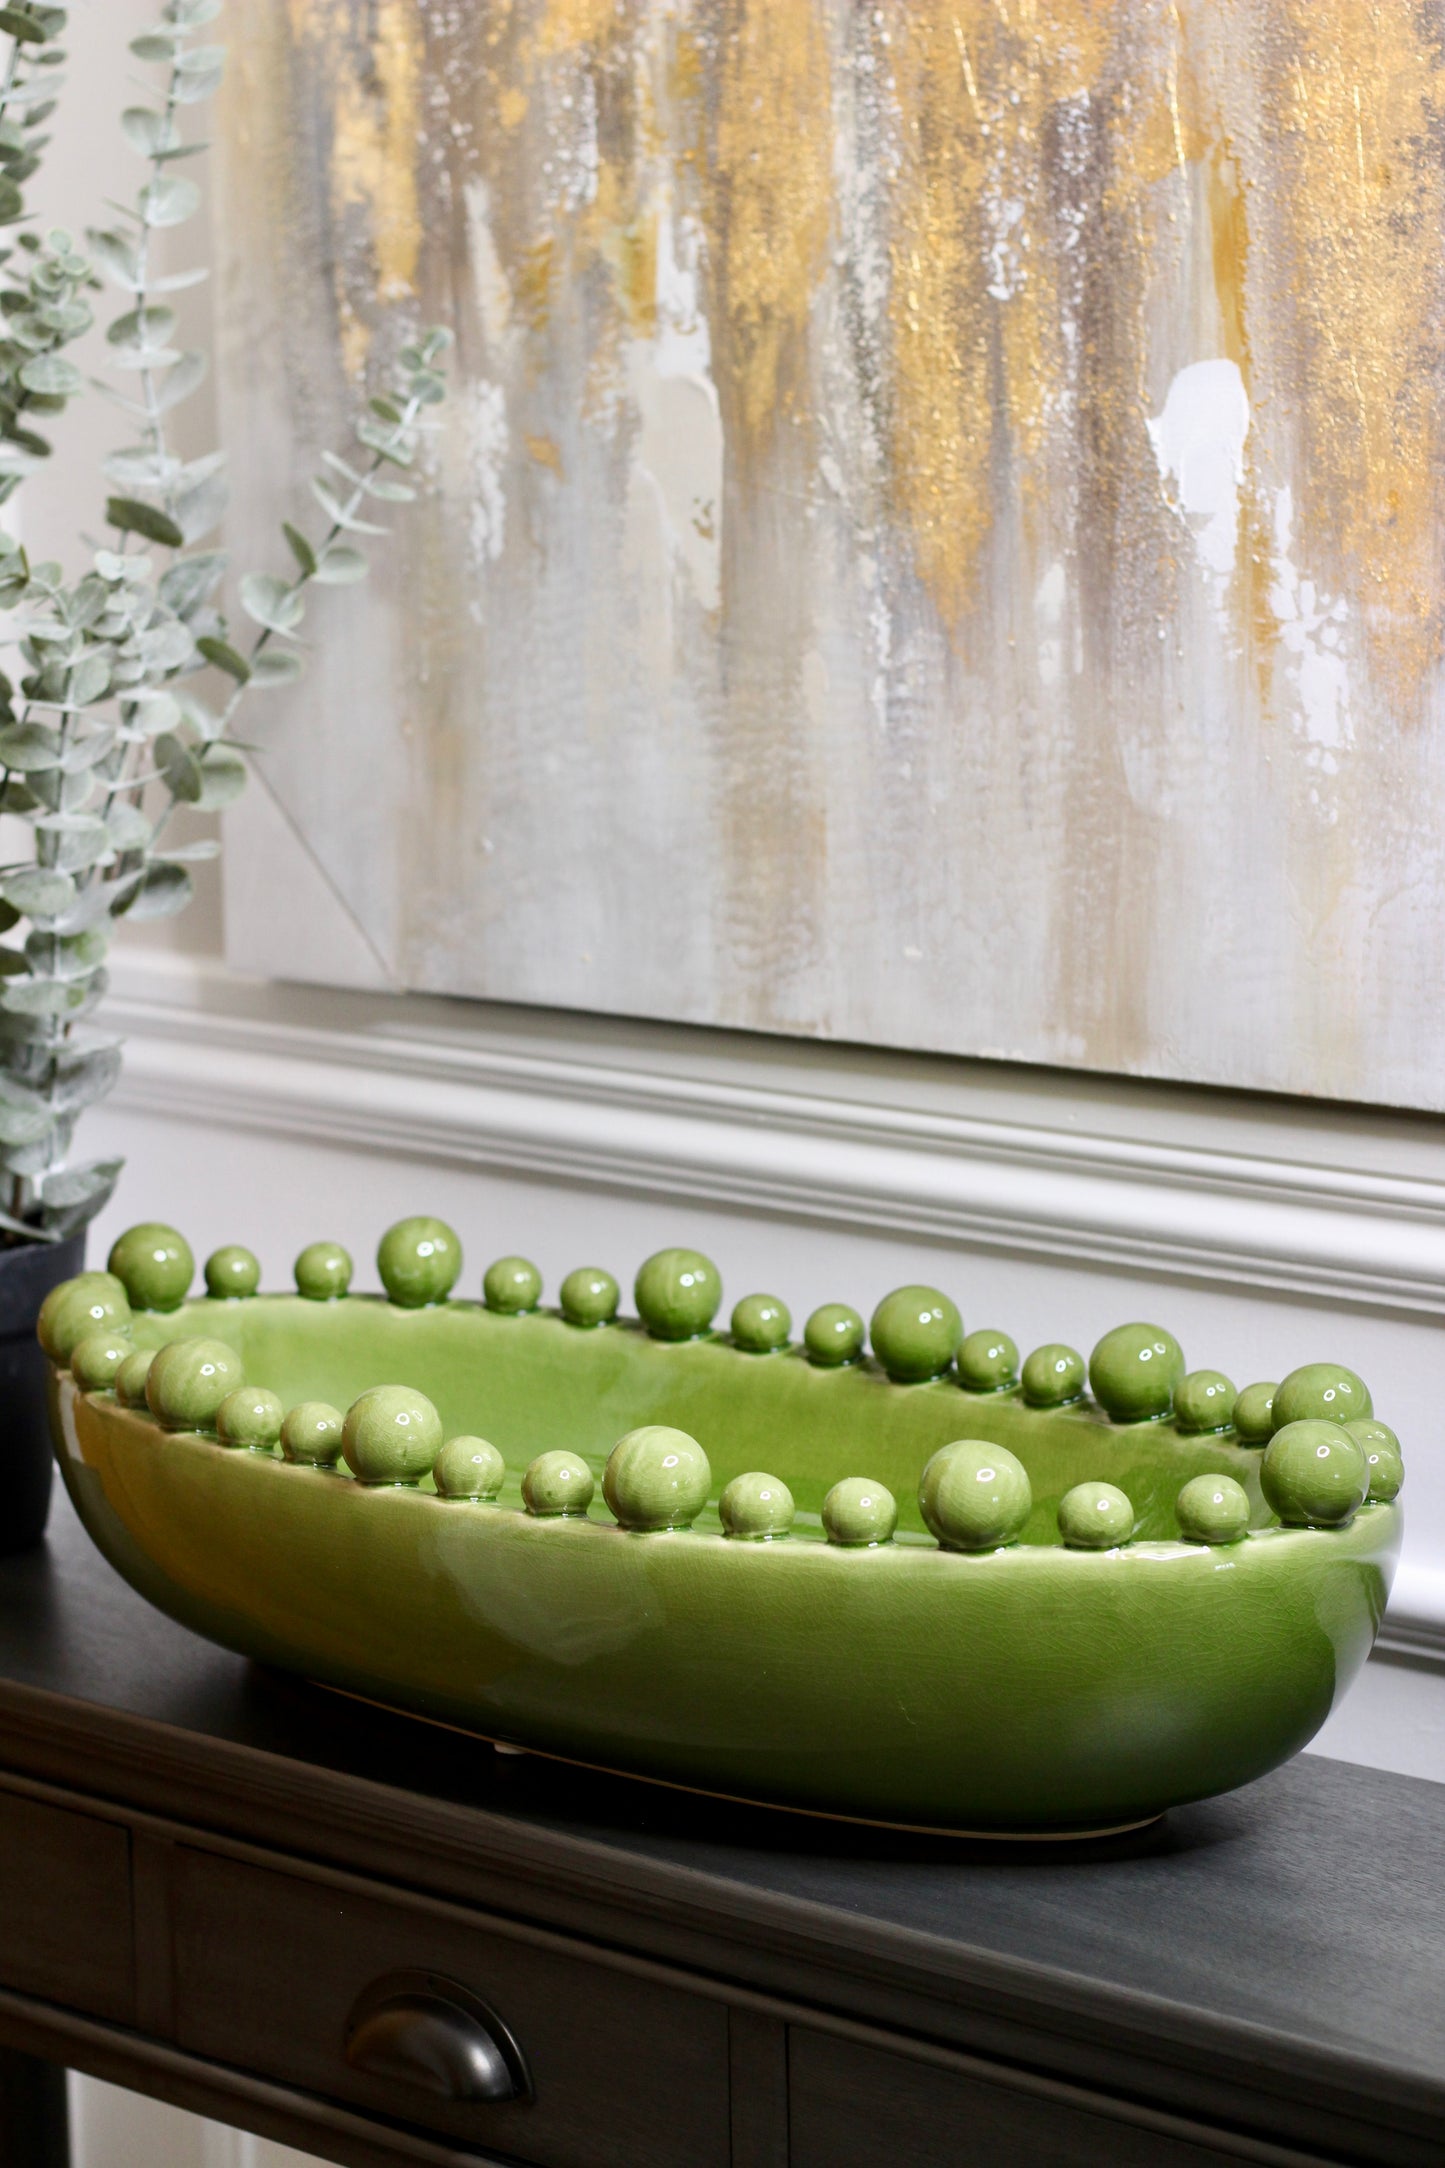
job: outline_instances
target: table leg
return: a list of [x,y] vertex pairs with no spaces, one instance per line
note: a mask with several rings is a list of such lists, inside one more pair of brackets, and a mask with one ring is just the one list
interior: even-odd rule
[[69,2168],[70,2155],[64,2069],[58,2066],[16,2051],[0,2048],[0,2168]]

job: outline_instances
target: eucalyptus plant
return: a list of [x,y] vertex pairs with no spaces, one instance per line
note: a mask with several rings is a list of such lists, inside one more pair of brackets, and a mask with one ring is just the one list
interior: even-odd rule
[[[212,841],[179,846],[169,835],[176,808],[222,809],[246,784],[248,751],[234,727],[247,697],[293,682],[303,667],[298,637],[313,586],[347,584],[367,574],[366,540],[387,531],[374,514],[416,495],[411,481],[431,409],[445,396],[439,365],[448,334],[432,329],[402,347],[389,377],[358,414],[351,456],[328,452],[311,486],[322,517],[314,537],[283,521],[289,571],[250,570],[231,587],[227,556],[213,541],[228,500],[222,452],[182,458],[170,418],[205,380],[206,356],[178,346],[172,295],[206,278],[205,267],[160,273],[156,238],[194,217],[202,197],[182,165],[205,146],[184,136],[183,116],[210,96],[223,77],[224,47],[200,39],[224,0],[166,0],[159,21],[129,48],[152,73],[153,96],[121,113],[121,129],[144,167],[135,195],[84,239],[31,224],[27,184],[43,164],[44,126],[63,91],[65,8],[19,0],[0,9],[0,225],[12,236],[0,257],[0,504],[45,468],[49,429],[79,393],[102,390],[129,424],[130,438],[104,460],[104,539],[73,579],[58,562],[32,562],[21,540],[0,530],[0,603],[10,664],[0,683],[0,981],[0,1240],[62,1240],[80,1229],[110,1197],[121,1162],[72,1158],[76,1118],[115,1085],[121,1042],[95,1022],[115,921],[169,915],[191,898],[191,863],[216,851]],[[104,330],[109,381],[88,379],[66,351],[93,323],[93,298],[108,287],[119,301]]]

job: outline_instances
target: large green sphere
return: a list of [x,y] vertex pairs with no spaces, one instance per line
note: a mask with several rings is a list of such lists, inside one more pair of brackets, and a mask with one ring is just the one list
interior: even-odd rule
[[896,1501],[885,1487],[868,1479],[850,1478],[836,1483],[824,1497],[820,1515],[829,1542],[844,1548],[874,1547],[892,1541],[898,1518]]
[[869,1325],[873,1353],[893,1381],[901,1383],[925,1382],[942,1374],[951,1364],[963,1338],[962,1320],[955,1304],[942,1291],[923,1285],[909,1285],[889,1292],[875,1308]]
[[657,1531],[689,1526],[707,1501],[711,1484],[711,1467],[701,1445],[687,1433],[669,1426],[647,1425],[625,1434],[615,1445],[607,1461],[602,1483],[606,1503],[622,1527],[635,1531]]
[[670,1341],[683,1341],[708,1332],[722,1299],[722,1282],[716,1266],[702,1254],[684,1247],[661,1250],[646,1260],[634,1280],[634,1299],[638,1314],[651,1336]]
[[431,1471],[443,1442],[443,1423],[431,1400],[409,1387],[380,1386],[363,1393],[348,1409],[344,1422],[343,1449],[347,1464],[361,1482],[369,1484],[414,1484]]
[[342,1452],[344,1420],[339,1410],[330,1404],[317,1401],[306,1401],[293,1406],[285,1415],[280,1428],[280,1444],[286,1460],[299,1465],[333,1470]]
[[148,1410],[146,1395],[146,1383],[156,1350],[142,1349],[128,1354],[117,1371],[114,1381],[116,1396],[122,1406],[134,1410]]
[[307,1246],[297,1257],[293,1270],[298,1294],[307,1300],[324,1301],[338,1300],[348,1293],[353,1274],[353,1261],[343,1245],[330,1241],[318,1241]]
[[1089,1362],[1089,1382],[1095,1398],[1114,1421],[1124,1423],[1157,1419],[1170,1413],[1175,1388],[1184,1375],[1184,1358],[1178,1342],[1165,1330],[1153,1325],[1138,1323],[1119,1326],[1103,1336],[1094,1349]]
[[992,1329],[980,1329],[969,1333],[963,1340],[957,1354],[956,1365],[960,1385],[969,1390],[981,1393],[995,1393],[1005,1390],[1017,1381],[1019,1360],[1018,1346],[1008,1334]]
[[282,1401],[275,1393],[259,1388],[246,1386],[228,1395],[219,1408],[216,1420],[216,1430],[219,1441],[227,1447],[264,1452],[271,1452],[280,1440],[285,1412]]
[[1232,1383],[1224,1374],[1214,1370],[1202,1369],[1188,1373],[1178,1384],[1174,1398],[1174,1417],[1176,1425],[1182,1432],[1205,1433],[1228,1428],[1232,1422],[1237,1393]]
[[573,1270],[563,1280],[559,1293],[560,1306],[566,1321],[581,1328],[590,1329],[612,1322],[616,1316],[620,1300],[619,1284],[613,1275],[601,1268],[581,1267]]
[[1320,1419],[1339,1424],[1373,1415],[1372,1399],[1364,1382],[1354,1371],[1333,1362],[1305,1365],[1290,1372],[1277,1389],[1272,1416],[1276,1430],[1301,1420]]
[[1021,1384],[1024,1399],[1033,1407],[1050,1407],[1068,1405],[1082,1398],[1087,1380],[1086,1367],[1081,1353],[1065,1344],[1048,1343],[1032,1351],[1022,1365]]
[[1370,1471],[1364,1447],[1340,1424],[1320,1418],[1306,1418],[1281,1426],[1272,1438],[1261,1463],[1260,1480],[1265,1500],[1286,1526],[1340,1526],[1350,1522],[1369,1493]]
[[719,1516],[726,1536],[737,1540],[752,1541],[771,1541],[785,1536],[791,1528],[795,1517],[794,1501],[790,1489],[779,1479],[761,1471],[749,1471],[734,1477],[723,1490],[719,1502]]
[[146,1400],[151,1413],[162,1426],[171,1430],[213,1431],[220,1406],[227,1396],[245,1382],[242,1361],[230,1346],[216,1339],[181,1339],[158,1350],[146,1379]]
[[378,1273],[389,1300],[400,1308],[417,1309],[446,1301],[460,1274],[463,1261],[460,1239],[450,1227],[437,1218],[419,1216],[404,1219],[388,1229],[379,1242],[377,1257]]
[[866,1326],[861,1314],[849,1304],[831,1303],[820,1306],[809,1315],[804,1328],[804,1345],[811,1360],[822,1367],[838,1367],[852,1363],[861,1358],[866,1340]]
[[496,1313],[513,1316],[534,1312],[540,1301],[543,1284],[542,1276],[535,1264],[519,1256],[508,1256],[497,1260],[488,1267],[483,1279],[483,1296],[486,1307]]
[[1273,1415],[1274,1398],[1278,1390],[1277,1382],[1261,1381],[1245,1387],[1237,1396],[1233,1412],[1233,1424],[1238,1441],[1242,1446],[1259,1447],[1266,1445],[1276,1426]]
[[109,1271],[123,1282],[133,1308],[165,1312],[177,1308],[185,1300],[194,1276],[194,1256],[188,1243],[178,1231],[161,1223],[141,1223],[124,1232],[112,1246],[108,1260]]
[[574,1452],[554,1450],[537,1457],[525,1471],[522,1483],[523,1502],[527,1512],[536,1517],[560,1518],[585,1516],[595,1494],[595,1481],[587,1462]]
[[737,1346],[750,1353],[774,1353],[787,1346],[791,1329],[791,1315],[786,1305],[778,1298],[763,1294],[754,1294],[742,1298],[734,1307],[731,1317],[731,1334]]
[[1237,1481],[1226,1475],[1200,1474],[1181,1487],[1176,1502],[1176,1516],[1182,1538],[1186,1541],[1214,1546],[1231,1544],[1242,1539],[1249,1530],[1250,1504],[1247,1492]]
[[992,1550],[1013,1543],[1024,1528],[1033,1504],[1028,1474],[1018,1459],[1003,1446],[976,1440],[959,1440],[939,1448],[925,1466],[919,1486],[919,1505],[924,1522],[943,1549],[962,1551]]
[[38,1314],[37,1333],[43,1350],[55,1364],[66,1366],[79,1343],[99,1330],[128,1328],[133,1312],[123,1283],[109,1272],[88,1272],[60,1283],[46,1295]]
[[1344,1426],[1365,1452],[1369,1473],[1369,1496],[1372,1501],[1388,1503],[1396,1497],[1403,1484],[1403,1462],[1398,1438],[1391,1428],[1375,1417],[1352,1419]]
[[93,1392],[111,1388],[122,1364],[135,1351],[128,1332],[110,1328],[89,1335],[73,1349],[70,1365],[75,1382],[82,1391]]
[[1067,1547],[1102,1551],[1124,1545],[1131,1540],[1135,1525],[1134,1507],[1126,1494],[1114,1485],[1098,1481],[1086,1481],[1071,1488],[1062,1498],[1058,1510],[1059,1534]]
[[438,1454],[432,1471],[437,1493],[447,1499],[492,1501],[498,1496],[505,1476],[505,1463],[501,1452],[490,1442],[474,1435],[459,1435],[445,1441]]
[[239,1245],[228,1245],[217,1249],[207,1259],[204,1268],[204,1279],[208,1295],[214,1299],[234,1299],[255,1296],[260,1284],[261,1270],[258,1258],[248,1249]]

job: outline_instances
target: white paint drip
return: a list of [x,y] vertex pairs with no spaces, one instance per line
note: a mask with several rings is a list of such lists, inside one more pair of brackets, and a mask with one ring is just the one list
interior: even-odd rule
[[504,545],[506,512],[503,471],[510,438],[504,390],[498,383],[480,380],[471,387],[466,416],[473,494],[469,527],[469,545],[474,570],[498,558]]
[[1172,503],[1191,531],[1202,569],[1209,575],[1219,602],[1234,566],[1239,527],[1239,493],[1243,480],[1243,452],[1250,421],[1249,403],[1237,364],[1224,357],[1189,364],[1172,378],[1162,414],[1146,423],[1163,481],[1173,489]]
[[721,413],[712,377],[709,327],[701,305],[697,258],[702,236],[695,220],[674,218],[667,207],[658,221],[656,290],[657,332],[650,341],[633,341],[630,356],[631,386],[640,422],[636,461],[654,488],[663,512],[662,527],[673,554],[685,568],[700,606],[712,612],[720,603],[723,440]]
[[1064,561],[1055,560],[1038,584],[1034,597],[1034,612],[1038,643],[1038,671],[1040,682],[1045,687],[1055,686],[1061,678],[1063,665],[1062,625],[1064,608],[1067,597],[1067,576]]
[[1293,519],[1292,489],[1287,484],[1276,492],[1274,516],[1275,578],[1270,591],[1270,605],[1280,625],[1281,643],[1292,660],[1291,675],[1298,691],[1298,713],[1306,739],[1318,752],[1318,764],[1327,774],[1336,771],[1335,752],[1352,744],[1347,662],[1339,647],[1349,610],[1345,599],[1320,596],[1313,581],[1302,577],[1290,557]]

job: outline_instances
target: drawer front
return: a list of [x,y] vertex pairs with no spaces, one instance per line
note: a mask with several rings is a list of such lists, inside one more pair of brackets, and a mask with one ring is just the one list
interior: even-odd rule
[[135,2008],[129,1838],[121,1826],[0,1789],[0,1983],[14,1991],[36,1995],[94,2015],[130,2023]]
[[[183,1847],[175,1859],[173,1923],[178,2044],[185,2049],[549,2168],[728,2168],[729,2143],[727,2014],[724,2006],[612,1968],[584,1954],[535,1946],[498,1925],[388,1892],[362,1894]],[[427,1978],[454,1983],[502,2021],[527,2067],[532,2099],[456,2102],[417,2082],[353,2070],[344,2058],[348,2023],[378,1984]]]

